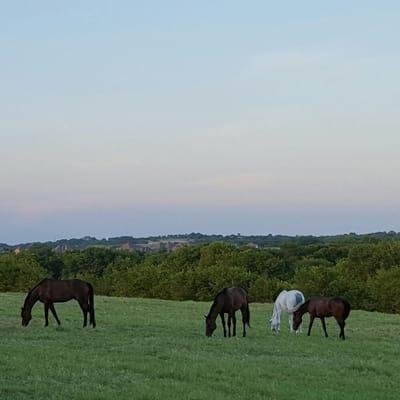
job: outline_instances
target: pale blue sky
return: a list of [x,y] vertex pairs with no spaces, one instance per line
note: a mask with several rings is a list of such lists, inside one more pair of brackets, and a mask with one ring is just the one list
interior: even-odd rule
[[400,63],[399,3],[395,1],[282,1],[220,1],[206,2],[170,1],[64,1],[0,1],[0,75],[1,79],[0,106],[0,242],[14,242],[94,235],[100,237],[193,232],[259,234],[320,234],[400,229],[399,147]]

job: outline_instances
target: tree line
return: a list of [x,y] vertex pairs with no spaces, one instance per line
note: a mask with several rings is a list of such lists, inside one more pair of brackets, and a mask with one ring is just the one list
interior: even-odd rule
[[96,293],[111,296],[144,297],[180,300],[210,300],[222,287],[238,285],[248,290],[251,302],[272,302],[282,289],[296,288],[304,292],[306,297],[317,295],[331,296],[336,295],[345,297],[356,308],[394,313],[400,312],[400,240],[369,240],[361,241],[342,240],[335,243],[315,243],[298,240],[287,241],[279,247],[256,248],[221,242],[185,246],[171,253],[165,252],[151,253],[131,252],[101,247],[90,247],[81,251],[76,250],[59,253],[44,245],[35,245],[18,253],[10,252],[0,253],[0,291],[26,291],[45,277],[68,279],[77,278],[89,281],[94,285]]

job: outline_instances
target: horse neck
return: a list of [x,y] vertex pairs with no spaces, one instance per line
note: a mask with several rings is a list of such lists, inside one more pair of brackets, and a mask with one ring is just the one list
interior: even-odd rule
[[24,304],[24,309],[30,312],[34,305],[39,299],[38,293],[38,289],[37,287],[30,291],[25,299]]
[[308,313],[308,309],[310,301],[309,300],[307,301],[300,306],[297,311],[298,313],[299,311],[300,315],[302,315],[306,313],[307,311]]
[[209,317],[213,319],[216,319],[223,307],[223,299],[222,299],[218,296],[214,301],[210,309],[209,313]]
[[280,306],[276,303],[275,302],[273,309],[272,319],[277,321],[280,322],[280,317],[281,311],[282,311]]

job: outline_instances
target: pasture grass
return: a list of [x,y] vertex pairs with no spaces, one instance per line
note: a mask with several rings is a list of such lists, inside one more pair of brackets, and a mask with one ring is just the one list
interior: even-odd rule
[[[251,326],[247,337],[223,338],[220,320],[214,337],[208,339],[204,334],[204,315],[209,310],[210,303],[181,302],[146,299],[95,297],[98,328],[81,329],[82,315],[76,302],[55,305],[63,326],[58,328],[50,315],[51,326],[44,328],[43,307],[39,303],[35,306],[31,323],[26,329],[20,326],[19,311],[25,295],[14,293],[0,293],[0,399],[79,399],[83,400],[124,399],[162,400],[173,399],[244,399],[255,400],[262,399],[355,400],[398,399],[400,391],[400,319],[398,315],[352,311],[346,327],[347,340],[343,342],[338,338],[339,330],[333,318],[327,321],[329,338],[325,339],[318,319],[314,324],[312,336],[289,334],[285,316],[280,336],[275,336],[267,329],[266,318],[271,314],[271,304],[251,304]],[[241,322],[238,318],[238,333],[241,333]]]

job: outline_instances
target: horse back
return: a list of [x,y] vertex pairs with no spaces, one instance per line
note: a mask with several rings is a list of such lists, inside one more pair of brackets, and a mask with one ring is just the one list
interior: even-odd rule
[[347,318],[350,312],[350,305],[346,300],[339,297],[316,297],[311,299],[309,304],[308,311],[313,315],[319,317],[332,317],[330,316],[338,317],[343,319]]
[[39,300],[50,300],[56,302],[62,302],[67,301],[73,299],[78,299],[87,297],[89,293],[89,287],[87,283],[78,279],[67,280],[45,279],[40,285],[38,289]]
[[234,287],[230,288],[226,288],[225,292],[223,293],[224,299],[223,298],[224,304],[224,312],[228,313],[239,309],[248,303],[247,292],[243,289],[239,287]]

